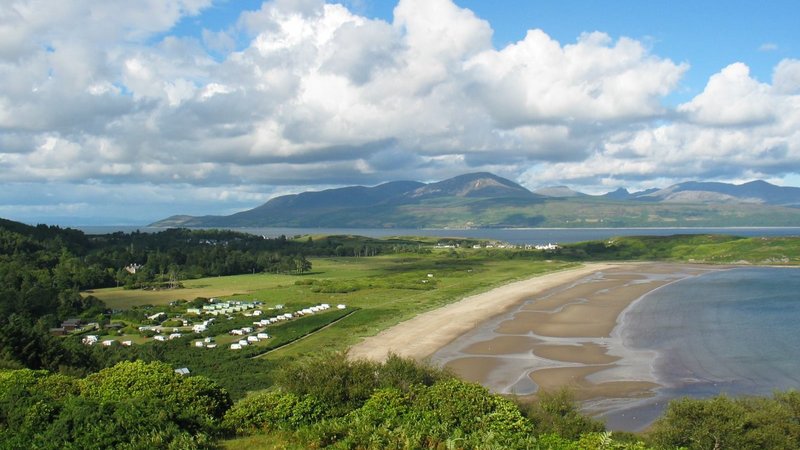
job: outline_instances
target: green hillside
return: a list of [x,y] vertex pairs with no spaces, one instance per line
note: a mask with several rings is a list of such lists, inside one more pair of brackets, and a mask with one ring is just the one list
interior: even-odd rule
[[[795,226],[800,224],[800,189],[774,186],[764,182],[755,182],[737,186],[720,183],[686,183],[665,189],[633,194],[618,191],[609,195],[593,196],[578,193],[565,197],[538,195],[511,181],[488,173],[463,175],[435,183],[394,182],[372,187],[356,186],[277,197],[258,207],[227,216],[208,216],[196,217],[177,215],[151,224],[158,227],[269,227],[386,228],[522,228],[545,227],[720,227],[743,226]],[[546,189],[541,192],[561,192]]]

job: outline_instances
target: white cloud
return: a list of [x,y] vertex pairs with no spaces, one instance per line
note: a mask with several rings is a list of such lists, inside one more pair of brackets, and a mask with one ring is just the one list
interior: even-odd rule
[[750,77],[749,67],[742,63],[735,63],[730,65],[711,77],[704,91],[689,102],[679,106],[677,110],[687,113],[692,121],[709,125],[732,126],[744,126],[768,122],[774,118],[773,100],[770,94],[770,86],[759,82]]
[[782,94],[795,95],[800,94],[800,60],[794,59],[784,59],[775,68],[773,76],[773,87],[777,93]]
[[750,77],[748,67],[740,63],[729,66],[711,77],[704,91],[689,102],[679,106],[678,110],[686,114],[685,119],[655,126],[644,125],[635,130],[622,130],[607,135],[588,159],[577,162],[559,163],[551,166],[551,170],[537,178],[530,171],[524,177],[529,183],[537,185],[559,180],[571,180],[577,183],[593,180],[652,180],[660,178],[675,181],[698,179],[744,180],[758,178],[781,178],[800,171],[800,95],[795,75],[798,65],[797,60],[784,60],[776,68],[772,85],[759,82]]
[[777,44],[768,42],[759,46],[758,50],[762,52],[772,52],[778,50],[778,48]]
[[771,84],[753,79],[744,63],[734,63],[711,77],[703,93],[676,108],[665,107],[662,99],[674,92],[689,66],[654,54],[641,42],[597,32],[580,35],[574,43],[561,44],[542,30],[530,30],[523,40],[499,49],[492,47],[492,25],[449,0],[400,0],[391,23],[362,17],[341,5],[314,0],[266,1],[259,10],[242,14],[236,26],[220,32],[204,30],[198,38],[171,36],[169,29],[211,5],[211,0],[77,1],[15,0],[0,6],[0,164],[6,182],[91,183],[132,186],[138,183],[184,186],[303,185],[369,184],[394,179],[437,179],[471,170],[492,170],[536,186],[550,181],[603,184],[625,179],[736,176],[745,173],[780,176],[800,163],[799,126],[800,61],[788,58],[776,66]]

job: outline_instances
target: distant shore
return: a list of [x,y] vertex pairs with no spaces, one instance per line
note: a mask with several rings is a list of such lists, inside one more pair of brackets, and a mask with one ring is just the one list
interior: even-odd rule
[[503,286],[413,318],[363,341],[350,349],[349,357],[382,360],[390,353],[421,360],[435,354],[436,363],[443,363],[463,378],[483,384],[498,392],[520,395],[523,399],[537,388],[547,391],[568,387],[581,400],[612,398],[639,398],[651,396],[658,385],[650,374],[625,366],[624,350],[611,336],[623,312],[635,301],[653,290],[678,280],[721,268],[716,266],[656,263],[597,263],[540,276]]

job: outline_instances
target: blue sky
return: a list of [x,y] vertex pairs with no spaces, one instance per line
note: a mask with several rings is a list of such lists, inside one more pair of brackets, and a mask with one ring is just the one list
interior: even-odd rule
[[[455,3],[474,12],[480,17],[490,22],[494,31],[493,42],[498,49],[522,39],[530,28],[540,28],[563,44],[574,42],[581,33],[600,30],[614,37],[626,36],[645,42],[654,52],[680,62],[688,62],[692,68],[683,79],[682,90],[674,94],[672,101],[684,101],[700,92],[711,75],[733,62],[745,62],[751,69],[752,75],[761,81],[769,82],[774,67],[780,60],[800,54],[796,12],[800,12],[797,2],[789,0],[758,2],[747,0],[716,1],[664,0],[647,1],[635,0],[598,1],[594,0],[540,1],[511,0],[462,0]],[[169,34],[201,36],[203,29],[222,31],[234,26],[242,11],[260,9],[262,0],[223,1],[205,10],[202,14],[182,20]],[[357,0],[337,2],[365,16],[391,22],[396,1]]]
[[227,214],[259,205],[275,195],[354,184],[372,185],[401,178],[432,181],[471,171],[491,171],[533,188],[562,185],[597,194],[621,187],[640,189],[694,179],[739,182],[760,178],[779,184],[800,184],[800,36],[795,23],[800,14],[800,1],[600,1],[352,0],[326,4],[321,0],[189,0],[95,1],[17,0],[0,5],[0,216],[22,221],[68,224],[143,224],[174,214]]

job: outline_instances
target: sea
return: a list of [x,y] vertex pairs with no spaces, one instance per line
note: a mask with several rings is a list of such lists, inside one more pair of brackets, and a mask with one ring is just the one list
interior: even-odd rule
[[669,401],[684,396],[702,398],[723,394],[731,396],[756,395],[770,395],[776,390],[800,389],[800,274],[800,268],[740,267],[684,279],[651,292],[629,307],[620,319],[616,332],[622,339],[623,345],[634,352],[652,352],[648,363],[653,377],[664,387],[658,390],[655,398],[623,403],[602,416],[610,429],[639,430],[647,426],[661,414]]
[[[438,229],[416,228],[382,228],[378,229],[352,228],[287,228],[271,227],[257,228],[226,228],[232,230],[269,237],[307,235],[355,235],[376,238],[395,236],[413,236],[491,239],[518,245],[527,244],[544,244],[551,243],[558,244],[579,242],[625,236],[663,236],[679,234],[726,234],[747,237],[774,236],[800,236],[800,227],[732,227],[710,228],[686,228],[682,227],[666,228],[565,228],[485,229]],[[88,234],[104,234],[122,231],[128,233],[136,231],[152,233],[165,230],[161,228],[127,226],[80,226],[74,227]]]

